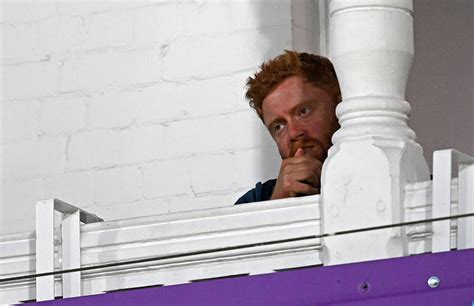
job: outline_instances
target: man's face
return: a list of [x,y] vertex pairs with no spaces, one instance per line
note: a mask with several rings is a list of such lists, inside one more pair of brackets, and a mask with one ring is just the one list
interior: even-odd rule
[[327,152],[331,145],[331,138],[333,134],[339,127],[338,121],[335,114],[335,109],[337,104],[329,93],[307,81],[302,76],[291,76],[286,79],[267,95],[263,101],[262,106],[263,121],[278,146],[279,152],[283,159],[293,157],[298,148],[302,148],[305,154],[309,154],[322,162],[326,159]]

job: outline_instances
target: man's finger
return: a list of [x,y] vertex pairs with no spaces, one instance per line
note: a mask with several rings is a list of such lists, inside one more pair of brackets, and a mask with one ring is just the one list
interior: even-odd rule
[[308,184],[301,182],[296,181],[294,182],[293,183],[292,190],[294,194],[292,195],[295,196],[306,195],[310,195],[318,193],[319,189],[320,188],[317,188]]
[[298,148],[295,153],[294,156],[295,157],[302,156],[306,153],[305,152],[303,148]]
[[304,169],[306,170],[297,171],[290,174],[288,176],[289,180],[297,182],[298,181],[303,183],[308,184],[314,187],[319,187],[320,181],[320,177],[319,179],[320,174],[315,172],[308,169]]

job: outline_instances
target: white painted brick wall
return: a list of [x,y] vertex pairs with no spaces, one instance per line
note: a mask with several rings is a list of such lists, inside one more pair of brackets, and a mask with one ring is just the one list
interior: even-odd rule
[[98,214],[107,220],[229,205],[258,181],[275,177],[280,162],[277,151],[257,116],[248,106],[244,98],[246,80],[264,60],[292,47],[291,0],[167,1],[31,1],[3,1],[0,28],[3,43],[1,48],[2,80],[1,104],[3,129],[1,143],[3,190],[0,208],[0,234],[34,228],[34,205],[36,200],[46,197],[60,198]]
[[83,55],[65,61],[60,70],[59,81],[59,91],[64,93],[78,91],[97,90],[113,86],[126,86],[138,84],[159,82],[161,73],[161,63],[159,49],[154,47],[149,48],[130,50],[110,51]]
[[219,154],[194,158],[191,163],[190,168],[190,174],[191,184],[193,188],[193,192],[197,195],[208,194],[214,192],[219,192],[232,189],[235,181],[234,160],[233,154],[228,153],[226,154]]
[[93,173],[93,184],[94,204],[101,205],[106,205],[126,203],[141,200],[141,179],[140,168],[137,166],[130,166],[128,167],[118,167],[97,171]]
[[162,198],[186,195],[187,194],[191,194],[189,168],[189,160],[185,159],[180,159],[176,160],[169,160],[151,163],[143,166],[142,172],[143,186],[143,195],[145,199],[151,199]]
[[92,171],[84,171],[80,172],[66,173],[54,176],[50,176],[44,179],[44,198],[58,198],[82,208],[88,206],[94,203],[93,188]]
[[132,38],[133,44],[138,46],[151,44],[159,42],[165,42],[183,35],[183,17],[181,13],[181,6],[176,3],[164,3],[159,6],[141,8],[131,12],[132,24]]
[[45,62],[23,63],[2,65],[2,79],[3,85],[2,96],[2,100],[12,100],[31,99],[48,96],[56,95],[57,78],[58,76],[57,63],[46,61]]
[[[15,131],[15,133],[6,133],[2,135],[4,142],[17,142],[27,140],[33,140],[36,138],[39,129],[38,124],[38,116],[40,105],[37,100],[27,101],[17,102],[7,102],[2,104],[3,112],[9,115],[3,117],[2,123],[3,127],[3,131]],[[23,120],[19,120],[20,117]]]
[[125,11],[105,13],[87,16],[83,18],[84,28],[84,50],[91,50],[103,48],[125,47],[130,45],[131,41],[131,15]]
[[68,133],[72,133],[82,129],[85,127],[86,110],[86,104],[89,97],[83,96],[78,97],[65,98],[52,98],[44,100],[39,104],[38,119],[38,129],[41,135],[62,135]]

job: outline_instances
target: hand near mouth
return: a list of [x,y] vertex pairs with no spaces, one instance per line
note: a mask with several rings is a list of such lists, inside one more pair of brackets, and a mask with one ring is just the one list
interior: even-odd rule
[[322,163],[310,154],[305,154],[305,150],[302,148],[298,148],[293,157],[282,160],[279,174],[271,199],[276,199],[315,194],[319,192]]

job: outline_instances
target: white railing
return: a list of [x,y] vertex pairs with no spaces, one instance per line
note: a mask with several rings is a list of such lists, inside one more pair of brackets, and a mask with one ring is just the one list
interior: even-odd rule
[[[259,274],[292,268],[317,265],[322,264],[319,258],[320,240],[313,236],[320,234],[320,221],[319,196],[288,199],[269,202],[170,214],[89,224],[85,224],[80,227],[80,258],[82,268],[101,267],[94,269],[83,271],[81,276],[82,294],[87,295],[122,289],[154,285],[168,285],[195,281],[203,279],[246,274]],[[0,237],[0,264],[1,278],[35,274],[35,232]],[[30,278],[0,283],[0,302],[13,302],[37,299],[40,295],[35,292],[35,280]],[[56,229],[50,239],[54,241],[55,255],[54,265],[56,269],[64,269],[60,262],[74,262],[64,257],[73,254],[64,251],[60,238],[60,229]],[[54,278],[54,290],[51,285],[38,288],[43,291],[41,297],[56,296],[65,296],[67,285],[58,273]],[[121,262],[133,262],[133,264],[118,266],[109,266]],[[47,254],[51,255],[49,243]],[[50,225],[48,233],[53,229]]]
[[[156,285],[169,285],[225,276],[269,273],[274,271],[322,264],[321,230],[319,195],[306,197],[264,202],[220,208],[103,222],[96,217],[58,200],[39,201],[37,205],[37,232],[33,232],[0,236],[0,279],[11,278],[8,282],[0,282],[0,303],[47,299],[56,296],[86,295],[122,289]],[[473,158],[452,150],[445,150],[434,154],[434,180],[405,185],[405,222],[473,212]],[[443,245],[449,249],[473,248],[474,216],[449,222],[439,221],[442,226],[428,223],[408,226],[406,230],[409,254],[416,254],[437,251],[435,245]],[[44,276],[35,282],[34,278],[14,279],[19,276],[52,271],[79,268],[87,268],[80,272]],[[54,209],[63,214],[61,227],[54,229]],[[453,164],[458,166],[458,177],[451,178]],[[79,219],[85,223],[79,227]]]
[[[443,217],[474,212],[474,158],[455,150],[449,149],[434,152],[433,159],[433,180],[431,181],[408,184],[405,189],[405,199],[406,221]],[[409,248],[410,254],[448,251],[452,249],[461,249],[474,248],[474,217],[439,221],[429,224],[410,226],[406,229],[410,241]]]
[[[474,212],[474,158],[455,150],[451,150],[434,151],[433,160],[433,218],[451,215],[452,213],[450,204],[452,196],[450,188],[453,174],[457,175],[458,181],[458,204],[457,213],[462,214],[470,212]],[[449,251],[451,247],[450,237],[451,220],[433,222],[433,252]],[[458,234],[457,239],[457,249],[464,249],[474,247],[474,218],[464,218],[457,221]]]
[[[36,202],[36,273],[39,274],[53,271],[55,267],[55,239],[54,234],[55,212],[59,212],[62,216],[60,232],[61,230],[62,270],[81,268],[81,248],[80,223],[90,223],[103,221],[102,219],[94,215],[62,201],[55,199],[51,199]],[[81,295],[81,272],[66,273],[62,277],[62,293],[63,297],[72,297]],[[54,299],[55,294],[54,285],[54,275],[49,275],[36,278],[36,299],[40,301]]]

